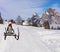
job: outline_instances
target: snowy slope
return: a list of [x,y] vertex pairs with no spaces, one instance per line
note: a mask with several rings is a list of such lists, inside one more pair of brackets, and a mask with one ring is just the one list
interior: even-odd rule
[[4,41],[4,35],[3,37],[4,33],[5,29],[4,29],[7,25],[7,23],[6,23],[3,25],[0,24],[0,30],[1,28],[0,33],[0,52],[60,52],[60,31],[58,30],[46,30],[42,28],[40,28],[29,26],[20,26],[13,24],[13,27],[16,33],[17,33],[17,27],[19,27],[20,33],[20,38],[21,39],[17,40],[13,37],[7,37],[6,41],[5,39]]

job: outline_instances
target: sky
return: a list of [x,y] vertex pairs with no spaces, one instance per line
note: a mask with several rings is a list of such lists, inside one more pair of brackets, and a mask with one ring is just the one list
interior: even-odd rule
[[60,0],[0,0],[0,11],[3,19],[16,19],[18,17],[16,16],[21,16],[23,18],[21,19],[26,19],[31,17],[34,13],[35,11],[38,15],[42,16],[42,15],[45,11],[46,10],[49,8],[55,8],[59,13],[60,11]]

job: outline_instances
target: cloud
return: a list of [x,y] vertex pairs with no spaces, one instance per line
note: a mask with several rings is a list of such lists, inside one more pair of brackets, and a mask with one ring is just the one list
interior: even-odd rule
[[17,17],[19,15],[21,15],[24,19],[29,17],[32,16],[33,12],[36,12],[40,15],[41,14],[43,10],[42,11],[43,8],[38,7],[41,6],[45,4],[48,0],[0,0],[0,11],[1,11],[4,18],[9,18],[7,19],[14,18],[14,20],[16,16]]
[[56,9],[60,14],[60,9],[59,4],[53,4],[51,8]]

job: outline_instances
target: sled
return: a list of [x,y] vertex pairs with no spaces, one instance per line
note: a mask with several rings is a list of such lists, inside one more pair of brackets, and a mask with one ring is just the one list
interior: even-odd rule
[[11,33],[7,32],[7,30],[5,26],[4,38],[5,41],[6,39],[6,37],[9,36],[14,36],[16,40],[19,40],[19,28],[17,28],[18,32],[18,34],[14,34],[16,33],[14,32]]

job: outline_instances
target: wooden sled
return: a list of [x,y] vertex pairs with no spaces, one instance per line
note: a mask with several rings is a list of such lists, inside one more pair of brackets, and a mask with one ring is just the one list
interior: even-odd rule
[[6,40],[6,37],[9,36],[14,36],[16,40],[19,40],[19,28],[17,28],[18,32],[18,34],[16,34],[13,32],[11,33],[7,32],[6,27],[5,29],[4,36],[4,40]]

